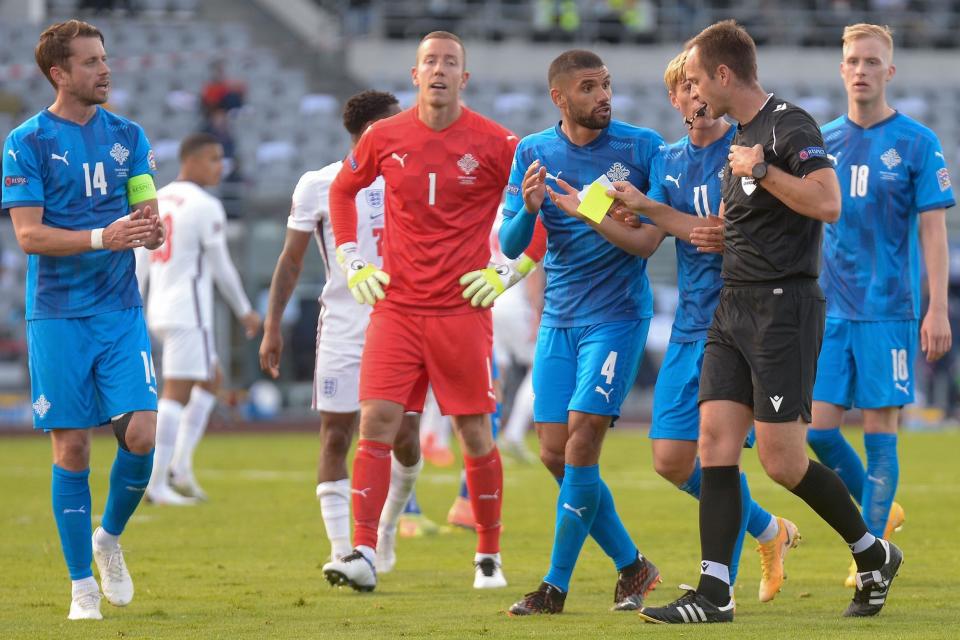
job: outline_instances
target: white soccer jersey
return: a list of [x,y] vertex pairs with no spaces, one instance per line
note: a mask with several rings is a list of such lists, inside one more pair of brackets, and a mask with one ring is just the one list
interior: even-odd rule
[[147,307],[147,324],[153,330],[189,327],[211,328],[213,323],[213,286],[215,282],[238,318],[252,309],[227,250],[225,212],[219,200],[194,183],[185,181],[174,181],[158,191],[159,214],[166,227],[166,241],[159,249],[149,252],[149,266],[147,282],[141,284],[141,289],[148,286]]
[[[318,324],[319,336],[322,341],[362,345],[371,307],[357,303],[348,289],[345,275],[336,262],[335,244],[329,217],[329,189],[343,163],[338,161],[318,170],[305,173],[300,179],[293,193],[291,210],[287,224],[288,228],[303,232],[313,232],[325,264],[326,280],[320,298],[321,310]],[[383,263],[380,250],[384,225],[384,181],[378,176],[372,184],[358,193],[356,199],[358,222],[358,245],[360,256],[378,266]]]

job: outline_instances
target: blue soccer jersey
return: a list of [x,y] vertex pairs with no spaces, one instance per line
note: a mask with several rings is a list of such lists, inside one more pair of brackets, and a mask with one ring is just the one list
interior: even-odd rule
[[[84,126],[68,121],[45,109],[12,131],[6,139],[3,152],[2,208],[43,207],[43,224],[61,229],[84,230],[105,227],[128,213],[127,182],[129,178],[152,173],[154,162],[147,138],[139,125],[98,107],[94,116]],[[133,251],[94,250],[71,256],[28,256],[26,292],[26,316],[28,320],[85,317],[142,305],[136,281]]]
[[[665,148],[654,161],[651,170],[649,197],[682,212],[702,217],[718,215],[721,202],[721,177],[735,129],[731,127],[725,135],[706,147],[699,147],[691,143],[687,136]],[[701,253],[691,244],[679,240],[675,242],[677,256],[679,300],[670,340],[674,342],[691,342],[705,339],[719,300],[719,293],[722,286],[721,274],[722,258],[720,254]]]
[[827,151],[836,168],[842,193],[842,212],[838,222],[825,226],[823,245],[823,266],[820,282],[827,299],[827,316],[850,320],[875,321],[918,319],[920,314],[920,257],[918,237],[918,215],[926,211],[954,206],[955,200],[940,143],[931,130],[903,114],[898,113],[866,130],[843,116],[822,127]]
[[[539,214],[548,233],[547,252],[544,262],[546,277],[542,322],[544,326],[557,328],[586,326],[598,323],[649,318],[653,315],[652,295],[646,272],[646,260],[629,254],[610,243],[588,225],[565,214],[546,198]],[[649,171],[651,162],[663,144],[662,138],[652,130],[613,121],[595,140],[581,147],[572,143],[561,130],[560,125],[526,137],[521,141],[516,150],[503,212],[505,217],[511,218],[524,208],[520,186],[527,167],[538,159],[551,176],[558,176],[579,190],[605,173],[612,181],[627,180],[645,193],[649,188]],[[549,177],[547,182],[556,187],[555,182]]]

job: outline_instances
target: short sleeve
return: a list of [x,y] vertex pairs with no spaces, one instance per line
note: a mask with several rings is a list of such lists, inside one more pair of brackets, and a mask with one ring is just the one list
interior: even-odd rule
[[503,215],[507,218],[511,218],[517,214],[524,206],[522,194],[522,182],[527,168],[527,164],[524,159],[524,147],[522,143],[516,147],[511,165],[510,174],[507,185],[505,201],[503,207]]
[[827,156],[821,131],[812,117],[802,110],[794,108],[786,111],[778,118],[773,127],[772,152],[779,161],[777,166],[786,167],[792,175],[801,178],[817,170],[834,167]]
[[218,199],[211,197],[207,214],[207,218],[204,231],[202,238],[202,244],[206,247],[210,247],[216,245],[227,245],[226,230],[227,218],[222,204]]
[[13,133],[6,140],[3,151],[2,174],[2,194],[0,207],[5,210],[14,207],[31,207],[44,206],[44,194],[42,176],[42,168],[34,149]]
[[329,179],[321,179],[311,172],[303,175],[298,182],[293,193],[290,212],[287,222],[287,228],[303,232],[312,232],[328,212],[329,191],[331,182]]
[[915,188],[914,195],[914,204],[918,213],[943,208],[948,208],[956,205],[949,174],[940,142],[934,135],[927,143],[920,146],[920,153],[914,175]]
[[136,139],[134,157],[130,177],[147,174],[154,175],[156,171],[156,163],[153,151],[143,129],[138,125],[134,124]]
[[665,193],[664,192],[662,183],[663,179],[664,155],[666,150],[664,149],[655,156],[650,164],[649,176],[650,186],[646,195],[651,199],[664,204],[669,204]]

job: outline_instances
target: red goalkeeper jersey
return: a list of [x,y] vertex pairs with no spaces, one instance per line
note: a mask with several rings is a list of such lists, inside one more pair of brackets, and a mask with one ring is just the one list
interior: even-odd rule
[[518,138],[502,126],[466,108],[452,125],[437,132],[419,120],[417,106],[392,117],[377,121],[367,129],[332,184],[329,196],[330,214],[336,245],[357,241],[356,194],[381,174],[385,181],[385,226],[382,241],[383,269],[392,278],[381,305],[423,315],[449,315],[471,310],[468,300],[464,300],[458,280],[464,273],[486,267],[490,259],[489,236],[507,183]]

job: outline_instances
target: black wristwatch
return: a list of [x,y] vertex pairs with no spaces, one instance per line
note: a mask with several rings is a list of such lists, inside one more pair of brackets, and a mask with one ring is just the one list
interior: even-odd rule
[[754,179],[758,181],[763,179],[767,174],[768,166],[766,162],[761,161],[757,163],[752,167],[751,174]]

